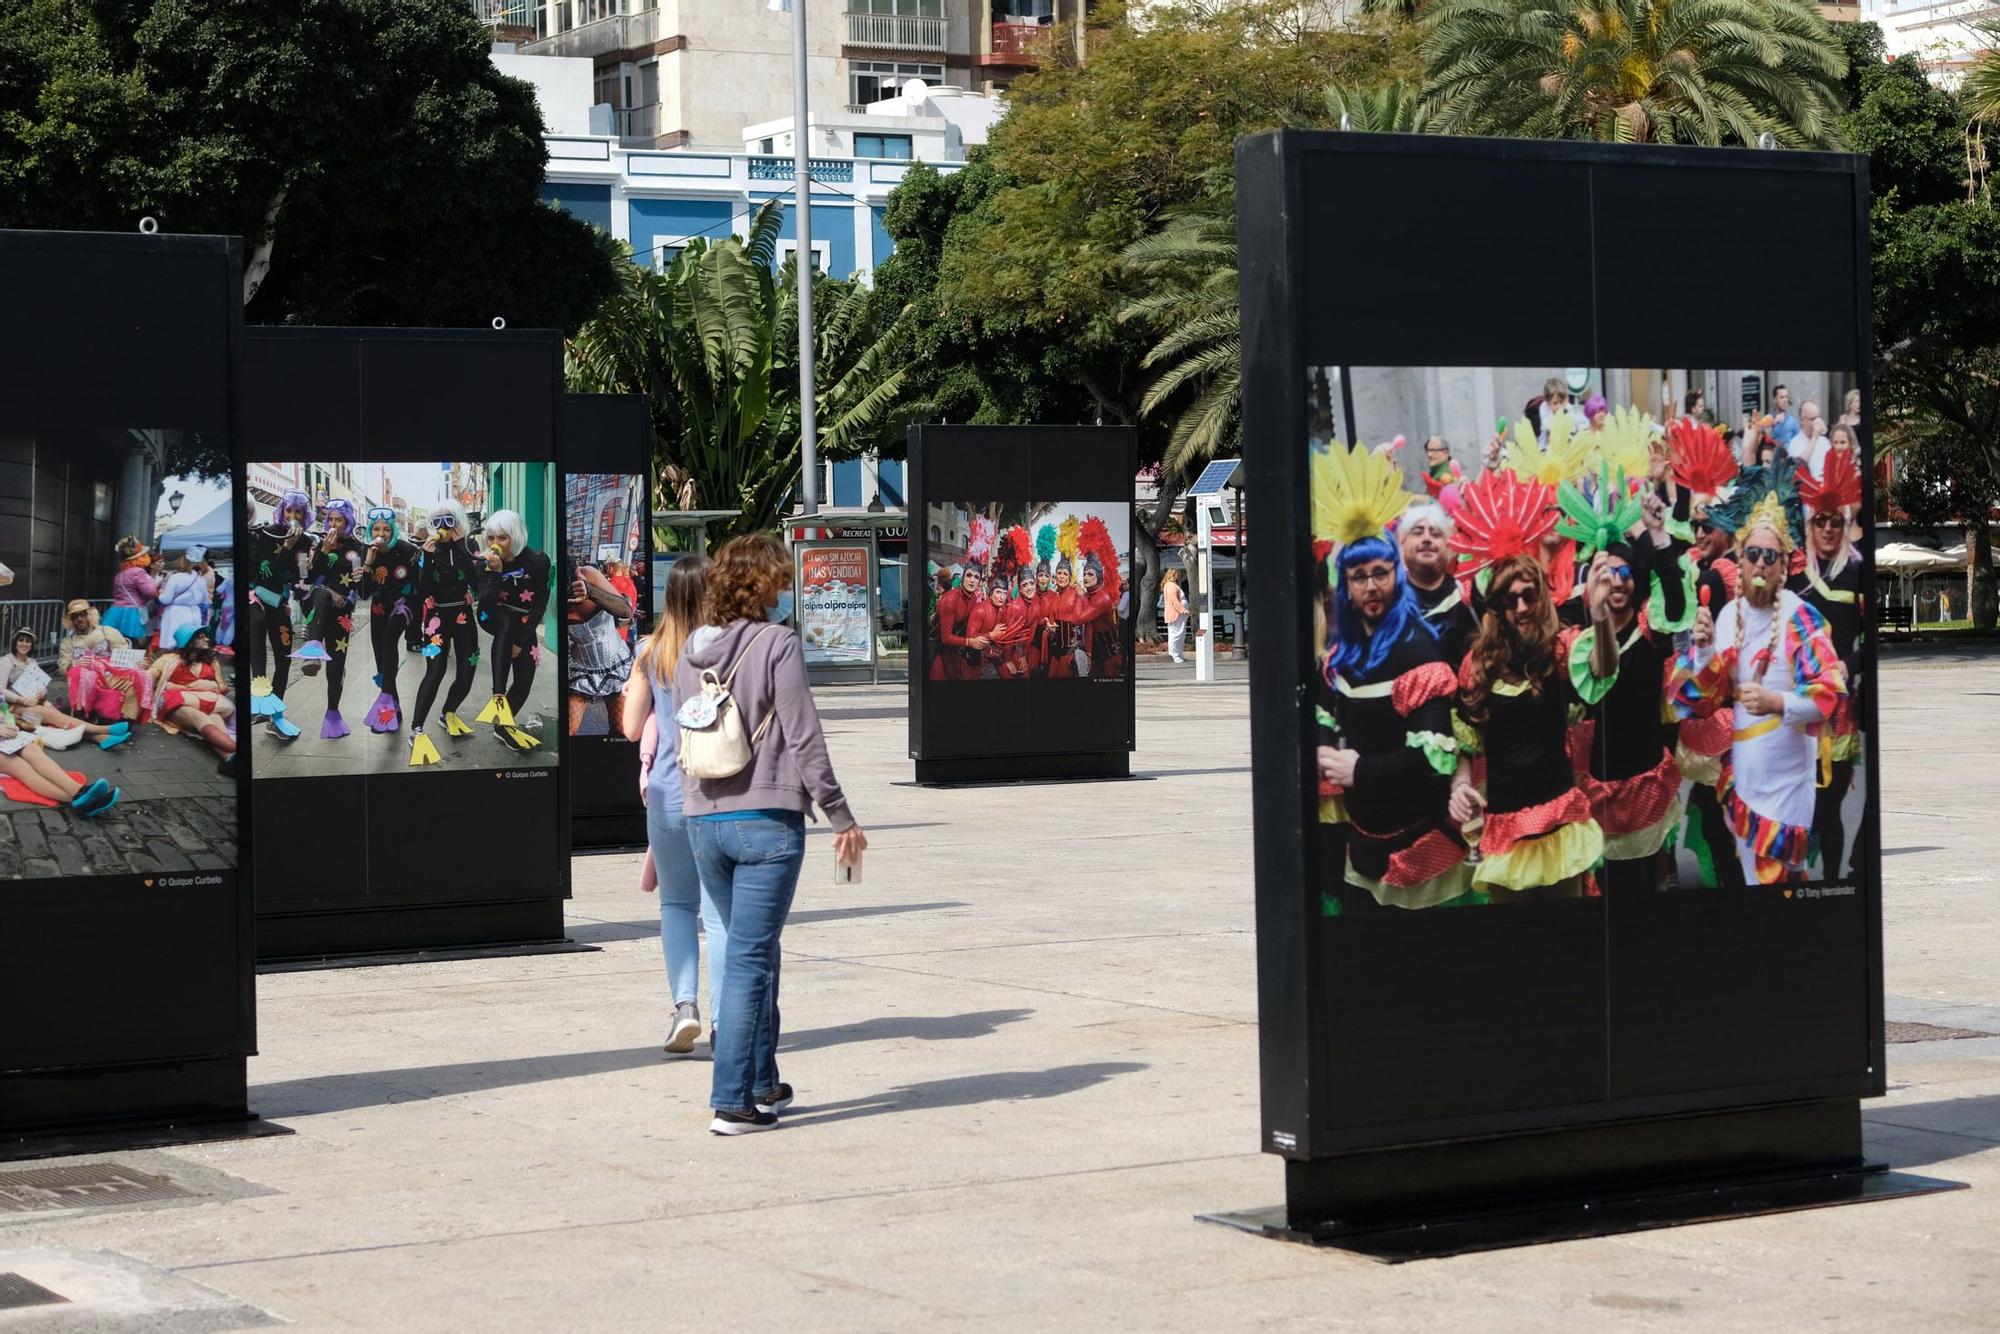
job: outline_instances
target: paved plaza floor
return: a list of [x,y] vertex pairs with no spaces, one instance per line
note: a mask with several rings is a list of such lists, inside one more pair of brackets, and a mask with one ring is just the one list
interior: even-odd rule
[[[938,791],[911,788],[900,686],[822,691],[832,755],[872,840],[861,885],[835,887],[827,835],[815,829],[785,951],[783,1068],[800,1101],[778,1132],[728,1141],[705,1133],[709,1064],[658,1055],[667,1010],[653,900],[638,892],[636,856],[579,858],[570,933],[592,953],[272,974],[261,978],[252,1104],[294,1136],[111,1157],[188,1189],[187,1200],[41,1216],[0,1213],[0,1269],[105,1294],[101,1328],[223,1329],[265,1319],[308,1329],[1036,1329],[1913,1330],[2000,1328],[2000,1036],[1899,1042],[1890,1047],[1890,1096],[1867,1105],[1868,1149],[1896,1167],[1972,1183],[1969,1191],[1388,1267],[1196,1224],[1194,1214],[1278,1203],[1282,1167],[1259,1151],[1246,690],[1240,678],[1197,688],[1189,668],[1143,663],[1135,782]],[[1994,913],[1993,824],[2000,802],[2000,659],[1914,652],[1885,664],[1886,971],[1890,1020],[2000,1034],[2000,913]],[[26,1311],[0,1314],[0,1332],[39,1327]]]

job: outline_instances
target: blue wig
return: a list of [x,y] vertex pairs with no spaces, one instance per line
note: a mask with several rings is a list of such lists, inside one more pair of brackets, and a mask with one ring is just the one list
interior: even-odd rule
[[[1397,544],[1386,536],[1371,536],[1342,547],[1335,558],[1334,597],[1336,646],[1328,661],[1329,674],[1337,673],[1351,679],[1378,671],[1392,649],[1408,636],[1421,633],[1436,638],[1437,628],[1424,617],[1408,582]],[[1359,610],[1353,606],[1347,591],[1347,573],[1352,567],[1379,561],[1390,563],[1395,573],[1395,584],[1386,613],[1371,639]]]

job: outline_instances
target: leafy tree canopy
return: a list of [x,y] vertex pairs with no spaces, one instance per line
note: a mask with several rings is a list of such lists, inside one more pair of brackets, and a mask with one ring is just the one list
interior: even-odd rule
[[1842,121],[1850,147],[1870,157],[1871,190],[1878,200],[1893,192],[1903,206],[1948,202],[1965,198],[1964,112],[1951,92],[1932,86],[1918,61],[1907,57],[1887,64],[1881,58],[1880,30],[1871,24],[1844,25],[1841,36],[1848,41],[1851,61],[1849,83],[1853,91],[1852,108]]
[[532,87],[499,74],[489,59],[490,36],[462,0],[11,0],[0,8],[0,225],[129,231],[147,214],[171,232],[236,234],[246,239],[246,316],[260,322],[471,325],[502,315],[514,326],[576,327],[615,285],[609,240],[537,198],[547,161]]

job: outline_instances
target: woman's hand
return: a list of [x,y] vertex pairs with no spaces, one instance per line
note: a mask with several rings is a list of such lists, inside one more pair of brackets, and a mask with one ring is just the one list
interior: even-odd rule
[[1448,807],[1448,814],[1453,821],[1462,826],[1480,816],[1485,808],[1485,801],[1471,783],[1454,783]]
[[1613,589],[1613,580],[1610,571],[1611,558],[1605,553],[1599,552],[1593,557],[1588,577],[1587,600],[1590,619],[1595,624],[1602,624],[1609,619],[1609,598]]
[[484,556],[485,567],[489,573],[497,573],[501,570],[502,559],[497,551],[488,549]]
[[1745,683],[1737,688],[1737,699],[1749,713],[1758,716],[1766,716],[1781,713],[1784,706],[1783,698],[1778,692],[1756,683]]
[[1697,609],[1691,632],[1692,643],[1699,647],[1709,647],[1714,641],[1714,621],[1712,613],[1705,605]]
[[1318,752],[1318,765],[1321,778],[1344,789],[1352,786],[1358,760],[1358,753],[1350,749],[1329,747],[1319,747]]
[[861,827],[855,825],[835,833],[833,837],[833,845],[837,860],[844,864],[852,864],[858,861],[868,845],[868,841]]

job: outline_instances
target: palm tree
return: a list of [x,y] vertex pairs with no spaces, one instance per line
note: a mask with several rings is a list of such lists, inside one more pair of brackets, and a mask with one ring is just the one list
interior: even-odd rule
[[1149,289],[1120,308],[1119,322],[1140,322],[1165,332],[1140,363],[1155,374],[1138,407],[1141,418],[1172,411],[1174,424],[1161,463],[1165,476],[1189,475],[1240,437],[1241,343],[1238,319],[1237,248],[1233,196],[1223,196],[1172,216],[1161,230],[1132,243],[1124,253],[1125,267]]
[[1970,25],[1980,32],[1988,44],[1963,77],[1958,93],[1968,113],[1975,119],[2000,124],[2000,21],[1988,21]]
[[1846,58],[1838,40],[1809,0],[1582,0],[1561,8],[1552,0],[1432,0],[1424,15],[1428,97],[1435,129],[1447,132],[1632,142],[1753,145],[1767,132],[1784,148],[1838,148]]
[[1362,87],[1337,84],[1327,90],[1327,104],[1330,123],[1350,131],[1420,133],[1429,129],[1429,112],[1423,101],[1420,90],[1399,80]]
[[[664,493],[684,508],[741,508],[742,516],[726,526],[731,533],[768,529],[799,478],[801,444],[795,268],[774,277],[781,212],[768,203],[754,217],[747,237],[691,241],[662,274],[625,264],[621,289],[568,344],[568,382],[573,391],[638,393],[649,400]],[[822,458],[850,458],[892,438],[896,425],[922,413],[924,405],[902,401],[907,367],[888,368],[888,347],[906,315],[900,312],[882,328],[871,288],[822,276],[814,281],[818,445]]]

